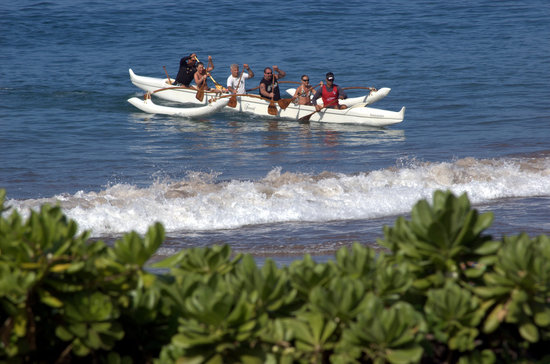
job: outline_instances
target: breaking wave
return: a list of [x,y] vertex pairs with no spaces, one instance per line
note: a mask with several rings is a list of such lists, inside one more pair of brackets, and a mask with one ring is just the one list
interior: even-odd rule
[[421,162],[406,160],[388,168],[350,175],[325,172],[315,175],[287,172],[276,167],[262,179],[254,181],[243,180],[217,181],[216,173],[209,174],[189,172],[186,178],[178,181],[158,181],[145,188],[124,184],[116,184],[97,192],[80,192],[54,196],[50,198],[22,200],[8,200],[7,204],[26,216],[44,203],[59,204],[68,217],[77,221],[81,230],[90,230],[93,236],[117,235],[132,230],[142,233],[156,221],[162,222],[167,231],[232,229],[244,226],[269,223],[311,221],[316,222],[355,219],[369,219],[408,213],[419,199],[430,199],[433,191],[439,189],[450,190],[457,194],[467,193],[472,203],[477,204],[505,198],[544,196],[550,196],[550,155],[530,158],[475,159],[468,158],[442,163]]

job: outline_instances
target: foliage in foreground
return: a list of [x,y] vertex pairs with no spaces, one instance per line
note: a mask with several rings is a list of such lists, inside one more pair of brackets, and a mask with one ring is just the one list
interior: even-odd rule
[[101,241],[90,241],[88,233],[78,234],[75,222],[67,219],[58,207],[44,206],[24,221],[19,214],[4,211],[5,191],[0,192],[0,304],[0,362],[21,363],[296,363],[487,363],[550,362],[546,348],[550,342],[550,239],[546,236],[531,238],[524,233],[495,241],[483,233],[492,223],[492,213],[478,214],[465,195],[457,197],[448,192],[435,191],[432,204],[422,200],[413,207],[410,221],[399,217],[393,227],[384,227],[384,238],[378,243],[387,249],[383,254],[358,244],[339,250],[332,262],[316,263],[308,256],[285,267],[278,267],[269,259],[259,268],[250,255],[232,255],[228,246],[187,249],[156,264],[146,265],[165,239],[161,224],[153,225],[143,237],[131,232],[110,246]]

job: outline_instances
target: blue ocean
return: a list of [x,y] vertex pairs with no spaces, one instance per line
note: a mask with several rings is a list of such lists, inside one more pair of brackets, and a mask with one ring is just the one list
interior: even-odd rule
[[[112,241],[131,230],[142,233],[157,220],[165,225],[167,238],[159,254],[167,256],[187,247],[229,244],[234,251],[253,254],[260,261],[268,256],[283,264],[311,253],[317,260],[331,259],[338,248],[358,242],[376,247],[385,225],[392,225],[398,216],[407,216],[418,199],[429,199],[437,188],[467,194],[476,209],[495,212],[495,222],[488,232],[496,238],[525,231],[532,236],[550,233],[550,4],[547,0],[507,1],[431,1],[407,0],[326,2],[322,1],[274,2],[247,0],[238,2],[88,1],[19,1],[3,1],[0,7],[0,187],[7,190],[7,205],[25,216],[45,203],[60,205],[67,216],[77,221],[81,230],[89,230],[92,237]],[[199,120],[143,113],[126,100],[144,93],[130,82],[128,69],[144,76],[165,78],[164,65],[171,78],[176,78],[180,58],[195,52],[203,62],[212,56],[215,68],[211,76],[225,84],[231,63],[249,64],[256,76],[247,81],[247,87],[258,86],[264,68],[276,65],[287,73],[285,80],[298,81],[303,73],[309,75],[312,84],[320,82],[328,71],[335,73],[335,83],[343,87],[390,87],[390,95],[371,106],[395,112],[406,106],[404,122],[383,128],[349,124],[305,123],[223,111]],[[361,96],[365,90],[351,90],[348,96]]]

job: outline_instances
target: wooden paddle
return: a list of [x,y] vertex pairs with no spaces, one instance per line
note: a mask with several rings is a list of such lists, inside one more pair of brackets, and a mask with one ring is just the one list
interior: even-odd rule
[[324,109],[338,102],[338,99],[336,99],[334,100],[328,104],[323,106],[322,108],[311,113],[305,116],[298,119],[299,122],[302,123],[306,123],[310,121],[311,116]]
[[247,92],[253,91],[259,89],[260,87],[261,86],[257,86],[257,87],[249,89],[246,89]]
[[196,94],[196,99],[202,102],[204,98],[204,92],[206,88],[206,80],[205,82],[198,90]]
[[236,96],[244,96],[261,99],[266,101],[270,101],[270,100],[265,98],[258,95],[250,94],[244,93],[246,94],[238,94],[224,95],[219,97],[219,99]]
[[156,93],[161,91],[177,89],[193,89],[192,87],[184,86],[173,86],[171,87],[161,88],[154,91],[151,93]]
[[274,95],[274,86],[275,76],[276,75],[272,74],[272,86],[271,91],[272,89],[272,95],[269,106],[268,107],[268,114],[273,115],[277,115],[277,109],[276,107],[273,99]]
[[377,89],[373,87],[343,87],[342,90],[353,89],[366,89],[372,91],[377,91]]
[[293,100],[295,98],[288,98],[284,99],[281,99],[277,102],[279,106],[282,110],[285,110]]
[[[237,103],[237,97],[235,93],[234,95],[232,95],[229,101],[227,106],[234,108],[236,107]],[[238,91],[242,77],[244,73],[244,67],[243,69],[239,78],[239,79],[236,90],[238,93]]]
[[167,77],[169,84],[172,84],[172,82],[169,76],[165,66],[163,66],[163,68]]

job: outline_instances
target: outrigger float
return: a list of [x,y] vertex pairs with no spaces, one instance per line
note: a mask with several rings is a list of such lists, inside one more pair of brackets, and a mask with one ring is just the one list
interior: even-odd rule
[[207,116],[217,112],[227,105],[230,99],[226,98],[218,100],[208,103],[204,106],[186,108],[180,107],[172,107],[155,104],[151,98],[151,94],[148,92],[143,98],[133,97],[127,100],[128,102],[137,108],[145,112],[153,114],[160,114],[177,116],[191,118],[198,118]]
[[[179,115],[187,117],[200,117],[209,115],[222,109],[253,114],[261,116],[277,117],[295,120],[306,119],[310,121],[345,124],[357,124],[380,127],[400,123],[404,120],[405,106],[398,112],[372,108],[367,106],[387,96],[391,89],[383,88],[373,91],[364,96],[348,98],[339,102],[349,107],[343,110],[327,108],[315,113],[315,107],[308,105],[296,105],[292,103],[288,104],[283,107],[275,107],[273,101],[251,94],[246,94],[234,97],[229,94],[220,96],[219,93],[205,91],[202,100],[197,99],[197,89],[171,85],[168,79],[150,77],[137,75],[129,68],[130,79],[132,83],[139,88],[161,99],[167,100],[184,104],[198,104],[204,106],[187,108],[171,107],[154,104],[152,100],[146,96],[143,100],[136,97],[127,100],[133,105],[145,112],[172,115]],[[293,93],[293,88],[288,91]],[[233,103],[228,101],[233,98]]]

